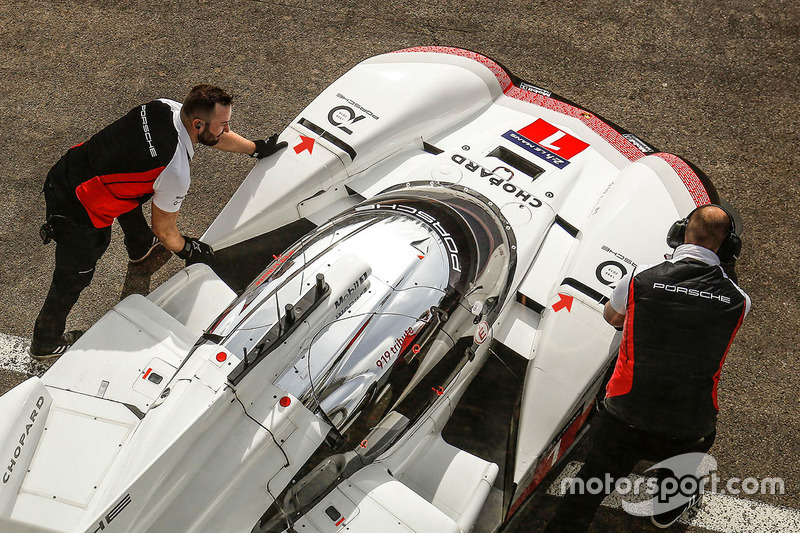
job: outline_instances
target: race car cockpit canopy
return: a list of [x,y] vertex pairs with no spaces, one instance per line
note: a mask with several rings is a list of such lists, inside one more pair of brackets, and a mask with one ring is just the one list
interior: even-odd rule
[[279,351],[290,336],[295,339],[292,361],[275,371],[274,385],[296,398],[331,427],[332,438],[313,455],[284,495],[282,516],[296,514],[323,495],[344,469],[358,468],[370,462],[400,437],[405,429],[436,401],[466,362],[474,356],[476,327],[488,328],[496,316],[514,270],[514,238],[498,211],[473,192],[431,187],[385,194],[355,207],[312,232],[278,257],[228,308],[209,331],[232,353],[245,354],[242,363],[228,377],[234,385],[244,380],[251,369]]

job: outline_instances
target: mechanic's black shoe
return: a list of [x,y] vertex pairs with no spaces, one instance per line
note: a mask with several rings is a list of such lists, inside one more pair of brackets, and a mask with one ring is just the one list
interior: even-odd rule
[[671,526],[692,509],[698,506],[701,502],[703,498],[703,494],[701,492],[700,494],[696,494],[687,502],[672,510],[651,516],[651,522],[657,527],[663,529],[669,528]]
[[153,236],[152,241],[148,248],[134,251],[128,250],[129,260],[129,264],[137,264],[142,262],[148,258],[155,248],[159,246],[160,242],[157,237]]
[[62,334],[61,339],[53,343],[39,343],[34,339],[31,344],[29,351],[30,356],[36,360],[43,361],[61,356],[68,349],[85,333],[81,330],[74,330]]

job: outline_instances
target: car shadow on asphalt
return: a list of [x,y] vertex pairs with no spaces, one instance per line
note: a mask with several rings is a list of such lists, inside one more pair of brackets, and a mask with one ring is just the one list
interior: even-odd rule
[[159,245],[146,260],[138,264],[128,264],[128,266],[120,298],[121,300],[132,294],[148,295],[151,290],[151,280],[153,275],[162,267],[167,263],[173,254]]

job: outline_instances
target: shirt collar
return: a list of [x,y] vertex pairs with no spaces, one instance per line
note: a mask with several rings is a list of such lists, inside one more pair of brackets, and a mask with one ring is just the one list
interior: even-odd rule
[[681,244],[675,251],[672,258],[672,261],[677,261],[683,259],[692,259],[697,260],[712,266],[720,265],[720,260],[716,253],[709,249],[695,244]]
[[180,141],[184,145],[190,161],[194,155],[194,147],[188,132],[181,119],[181,115],[180,108],[173,108],[173,122],[179,136]]

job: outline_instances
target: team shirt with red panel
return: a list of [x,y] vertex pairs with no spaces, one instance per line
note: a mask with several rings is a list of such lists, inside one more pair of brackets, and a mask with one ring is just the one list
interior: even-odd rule
[[152,196],[154,205],[166,212],[178,212],[191,183],[189,163],[194,153],[192,142],[180,118],[181,103],[160,98],[137,107],[93,136],[87,141],[70,149],[64,157],[64,166],[54,186],[77,199],[85,210],[92,224],[98,228],[110,226],[116,217],[133,209]]

